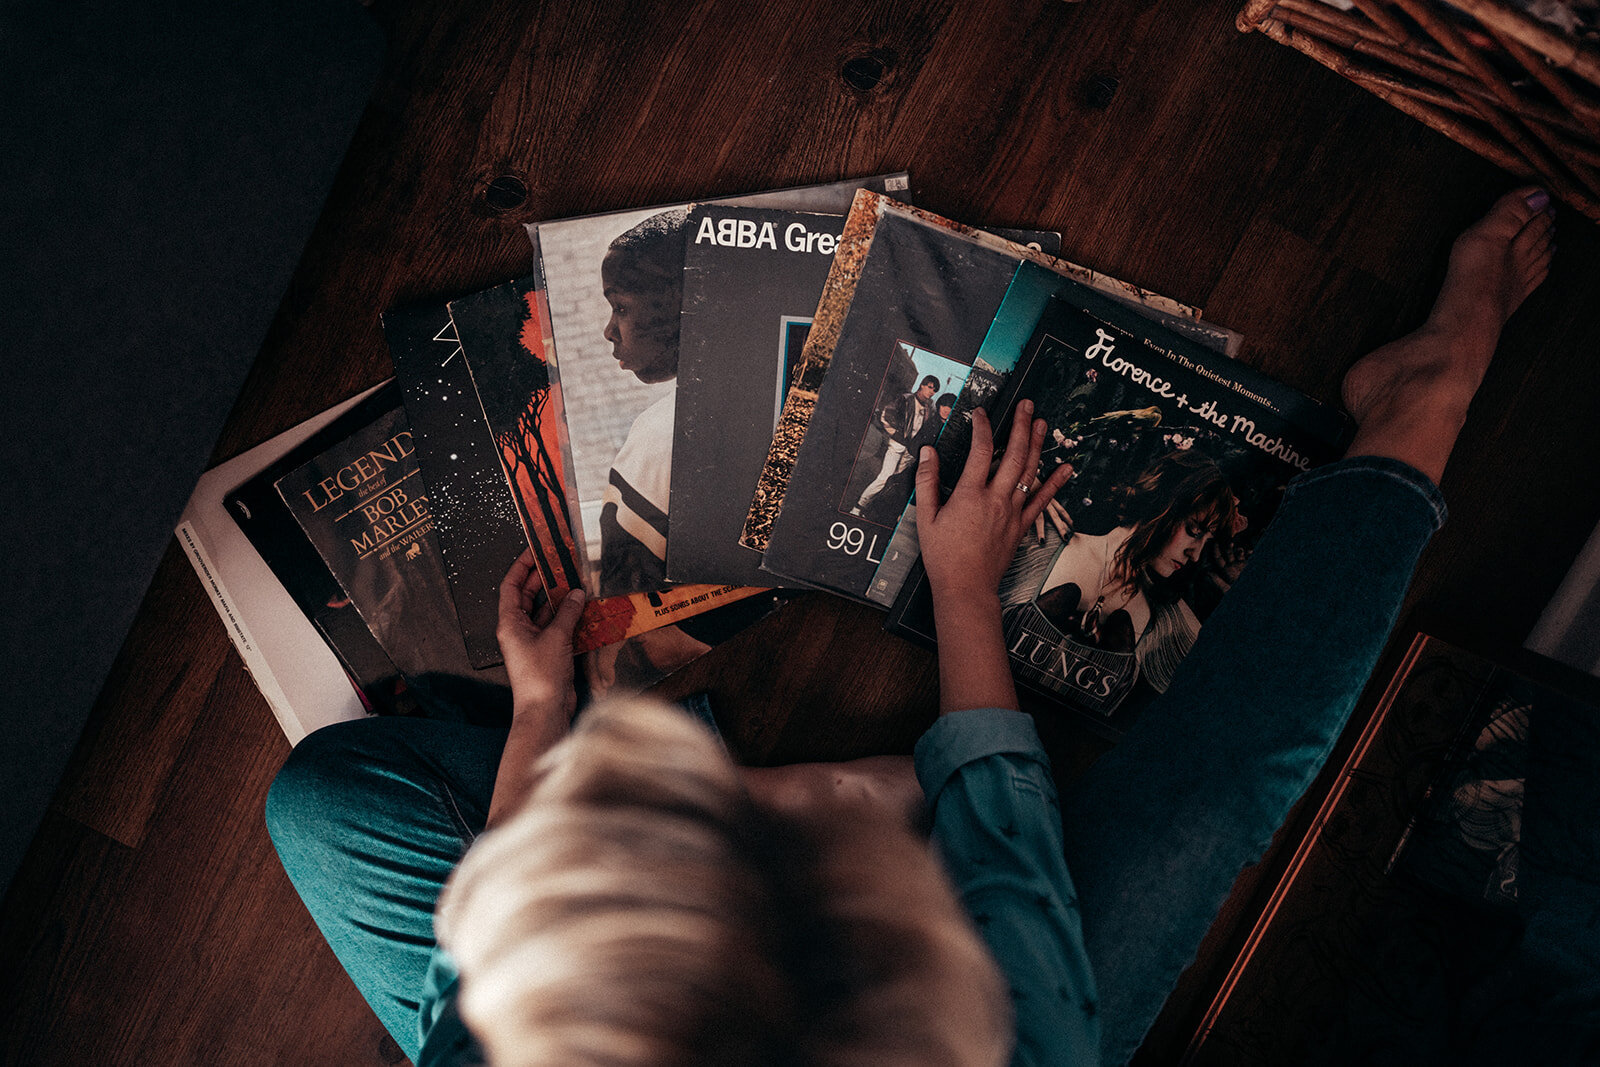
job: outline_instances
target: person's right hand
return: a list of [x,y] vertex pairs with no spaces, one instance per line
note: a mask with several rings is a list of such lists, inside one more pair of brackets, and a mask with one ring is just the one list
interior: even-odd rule
[[533,564],[532,550],[524,550],[500,584],[497,636],[512,690],[514,716],[540,715],[564,726],[575,714],[577,701],[574,679],[573,634],[586,597],[581,589],[571,590],[558,609],[552,608]]

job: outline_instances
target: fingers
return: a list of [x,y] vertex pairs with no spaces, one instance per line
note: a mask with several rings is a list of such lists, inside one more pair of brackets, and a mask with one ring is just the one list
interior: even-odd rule
[[[1047,506],[1054,503],[1054,497],[1072,476],[1073,470],[1070,464],[1063,464],[1058,466],[1030,498],[1022,513],[1023,526],[1031,524],[1041,517]],[[1052,513],[1053,520],[1057,517]]]
[[1004,457],[996,473],[995,482],[998,486],[1008,488],[1022,483],[1025,476],[1031,478],[1031,472],[1036,471],[1044,433],[1043,421],[1031,418],[1035,407],[1031,400],[1024,399],[1018,405],[1013,415],[1012,423]]
[[519,590],[526,584],[534,569],[534,558],[531,548],[524,550],[512,564],[499,586],[503,594],[509,588]]
[[513,564],[499,586],[498,620],[502,625],[510,618],[527,614],[532,606],[535,586],[542,590],[542,585],[533,567],[534,558],[531,549],[525,549]]
[[542,631],[549,626],[555,615],[555,608],[545,590],[541,588],[535,595],[532,610],[528,612],[536,629]]
[[621,647],[621,642],[606,646],[587,654],[585,658],[586,673],[591,687],[591,699],[597,699],[602,696],[614,686],[616,681],[616,665]]
[[980,406],[972,409],[972,436],[970,450],[958,483],[959,487],[981,490],[987,483],[993,450],[992,431],[987,413]]
[[1046,505],[1045,512],[1051,522],[1055,527],[1059,535],[1064,539],[1068,537],[1071,520],[1070,514],[1056,500],[1049,500]]
[[[1031,478],[1038,473],[1042,452],[1042,448],[1048,429],[1046,422],[1042,419],[1032,419],[1028,450],[1028,457],[1024,468],[1025,476]],[[1032,406],[1030,401],[1030,410]]]
[[586,599],[584,591],[579,588],[573,588],[566,596],[549,624],[550,633],[558,635],[563,644],[570,645]]
[[920,451],[918,469],[916,475],[916,521],[920,527],[932,523],[939,510],[939,472],[937,450],[930,446],[923,446]]

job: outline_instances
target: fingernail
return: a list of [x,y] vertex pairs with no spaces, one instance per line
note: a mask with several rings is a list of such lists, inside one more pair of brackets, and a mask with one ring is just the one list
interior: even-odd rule
[[1031,413],[1034,405],[1031,399],[1024,399],[1022,402],[1022,410],[1026,413]]
[[581,604],[586,598],[586,592],[581,588],[572,588],[567,595],[567,600]]
[[1550,197],[1547,191],[1539,189],[1526,197],[1526,203],[1533,211],[1540,211],[1545,209],[1550,203]]
[[923,445],[920,450],[920,460],[927,461],[933,459],[936,450],[931,446]]

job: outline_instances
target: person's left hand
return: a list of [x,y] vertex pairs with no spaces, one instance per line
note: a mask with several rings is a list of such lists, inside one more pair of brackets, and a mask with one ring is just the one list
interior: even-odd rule
[[963,471],[948,499],[940,503],[938,459],[935,449],[924,447],[917,475],[917,528],[920,553],[937,602],[942,597],[993,596],[1011,560],[1023,530],[1032,526],[1074,471],[1068,464],[1057,467],[1041,486],[1034,483],[1046,427],[1044,419],[1034,419],[1032,400],[1022,400],[1014,414],[1011,432],[1003,457],[990,474],[994,447],[987,413],[980,407],[972,410],[972,442]]
[[514,717],[532,714],[549,717],[564,726],[576,711],[577,699],[574,681],[573,634],[585,600],[582,589],[573,589],[556,609],[551,606],[533,562],[532,550],[524,550],[500,584],[497,636],[512,690]]

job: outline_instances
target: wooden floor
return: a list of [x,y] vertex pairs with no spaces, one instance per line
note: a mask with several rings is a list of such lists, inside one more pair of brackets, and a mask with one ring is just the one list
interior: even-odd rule
[[[526,221],[908,168],[918,204],[972,223],[1060,229],[1066,256],[1194,304],[1248,338],[1244,359],[1309,393],[1333,401],[1342,372],[1359,354],[1422,320],[1451,238],[1512,180],[1294,53],[1232,27],[1237,0],[1086,0],[757,0],[639,5],[468,0],[447,6],[376,0],[371,9],[391,36],[389,62],[331,198],[216,454],[221,460],[390,373],[377,315],[402,299],[465,294],[527,270]],[[318,936],[275,859],[262,826],[263,796],[288,747],[182,555],[170,550],[0,920],[0,1041],[9,1064],[367,1064],[401,1060]],[[1594,227],[1563,216],[1553,276],[1511,324],[1444,485],[1453,515],[1420,566],[1412,606],[1450,620],[1456,640],[1493,655],[1517,648],[1600,513],[1594,458],[1600,409],[1600,264]],[[934,707],[931,659],[879,632],[877,616],[834,600],[803,601],[693,667],[670,688],[709,687],[740,712],[734,739],[747,758],[769,762],[905,749]],[[1146,1050],[1152,1063],[1171,1060],[1201,1007],[1178,998]],[[1093,754],[1067,731],[1051,735],[1068,766]]]

